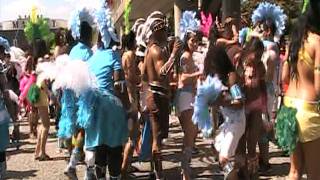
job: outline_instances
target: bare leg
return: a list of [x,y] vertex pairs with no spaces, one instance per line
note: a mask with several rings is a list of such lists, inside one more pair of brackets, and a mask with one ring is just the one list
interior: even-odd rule
[[303,163],[302,146],[300,142],[298,142],[295,150],[290,156],[290,165],[289,180],[297,180],[301,179],[302,173]]
[[136,144],[136,139],[139,127],[139,124],[137,120],[133,120],[132,125],[130,128],[129,135],[130,138],[125,146],[123,154],[123,160],[121,169],[122,173],[122,177],[125,178],[127,175],[128,166],[131,164],[131,161],[134,150],[134,148]]
[[251,114],[247,117],[248,119],[247,139],[248,153],[248,165],[249,173],[254,176],[256,175],[258,166],[258,161],[256,151],[256,147],[261,134],[262,126],[261,112],[257,111],[254,111],[250,113]]
[[197,128],[193,123],[191,117],[192,119],[193,110],[187,110],[182,112],[179,118],[182,129],[184,133],[183,146],[184,144],[183,155],[181,164],[183,175],[183,179],[187,180],[191,179],[191,172],[190,163],[192,156],[192,148],[194,147],[195,141],[195,137],[197,133]]
[[302,143],[302,147],[304,156],[304,163],[307,173],[307,175],[308,179],[313,180],[319,180],[320,178],[320,158],[319,154],[320,144],[320,138],[317,139],[306,143]]
[[48,136],[48,134],[50,126],[50,122],[49,115],[47,107],[39,107],[38,109],[42,124],[41,130],[42,128],[41,134],[39,134],[40,138],[40,156],[46,155],[46,144]]

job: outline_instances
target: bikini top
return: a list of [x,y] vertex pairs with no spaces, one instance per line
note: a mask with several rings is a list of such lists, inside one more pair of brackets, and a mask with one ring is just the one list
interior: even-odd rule
[[305,63],[306,65],[312,69],[314,66],[314,62],[312,58],[310,56],[308,52],[303,49],[305,48],[301,48],[299,52],[299,61],[301,61]]

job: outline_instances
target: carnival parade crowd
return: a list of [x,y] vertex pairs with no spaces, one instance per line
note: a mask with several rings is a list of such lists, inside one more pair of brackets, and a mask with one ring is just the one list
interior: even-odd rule
[[[197,178],[191,167],[192,155],[196,149],[195,140],[200,132],[203,137],[212,139],[212,151],[217,160],[226,179],[259,179],[259,171],[267,172],[272,168],[269,162],[269,141],[274,143],[290,156],[290,168],[287,179],[298,180],[305,173],[310,180],[320,180],[320,156],[316,153],[320,147],[320,113],[319,109],[320,85],[320,1],[310,0],[305,2],[301,14],[290,31],[289,38],[284,38],[288,17],[280,6],[267,2],[261,2],[253,12],[251,26],[239,28],[239,23],[236,18],[228,17],[223,20],[204,10],[182,12],[179,37],[171,36],[166,17],[162,12],[156,11],[144,18],[137,19],[131,28],[126,25],[126,32],[119,38],[111,18],[111,11],[107,2],[103,1],[100,6],[93,9],[84,7],[76,10],[72,14],[69,21],[69,30],[61,29],[55,33],[55,47],[50,51],[44,37],[37,37],[32,42],[32,48],[24,52],[16,47],[10,47],[9,41],[0,34],[0,180],[6,178],[6,150],[10,140],[19,141],[19,122],[24,115],[28,120],[30,129],[30,137],[37,140],[34,155],[34,160],[47,161],[51,159],[46,150],[46,144],[50,127],[50,119],[55,119],[58,141],[57,147],[67,152],[70,156],[64,172],[70,179],[77,179],[76,167],[79,161],[84,161],[86,165],[85,180],[106,179],[108,171],[109,180],[128,179],[134,152],[142,159],[149,159],[151,166],[150,179],[167,179],[164,175],[162,165],[162,145],[168,137],[169,129],[169,114],[174,113],[178,118],[184,134],[181,163],[181,179],[188,180]],[[13,131],[9,133],[9,127],[12,123]]]

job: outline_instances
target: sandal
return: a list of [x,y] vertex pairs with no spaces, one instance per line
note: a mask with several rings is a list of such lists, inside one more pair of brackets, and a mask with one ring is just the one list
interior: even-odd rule
[[52,159],[46,154],[43,155],[39,156],[39,159],[37,160],[42,161],[47,161]]

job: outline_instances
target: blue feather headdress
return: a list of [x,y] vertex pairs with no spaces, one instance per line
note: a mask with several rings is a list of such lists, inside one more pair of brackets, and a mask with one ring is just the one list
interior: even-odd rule
[[95,11],[95,20],[98,26],[99,31],[101,35],[103,44],[104,44],[104,47],[108,47],[111,41],[111,39],[114,41],[119,42],[119,40],[116,33],[115,34],[115,29],[113,24],[111,15],[111,11],[107,3],[103,3],[103,4],[100,8]]
[[196,17],[196,12],[192,11],[184,11],[182,17],[180,21],[180,39],[183,40],[187,32],[194,32],[200,29],[200,22]]
[[242,46],[247,40],[247,38],[250,32],[250,28],[249,27],[246,27],[242,28],[239,32],[239,42]]
[[76,39],[80,38],[80,28],[81,22],[87,22],[90,26],[94,26],[95,22],[94,23],[94,18],[92,10],[91,10],[87,8],[83,7],[83,8],[77,10],[72,13],[68,23],[68,26],[72,33],[73,38]]
[[285,25],[287,18],[287,17],[284,13],[284,11],[280,6],[266,2],[262,2],[262,4],[261,2],[256,10],[255,9],[251,17],[253,24],[255,25],[260,22],[264,22],[270,20],[273,22],[276,28],[275,34],[276,36],[280,36],[283,35],[283,31],[285,30]]
[[4,47],[6,52],[10,52],[10,46],[8,40],[5,38],[0,36],[0,46],[3,46]]

